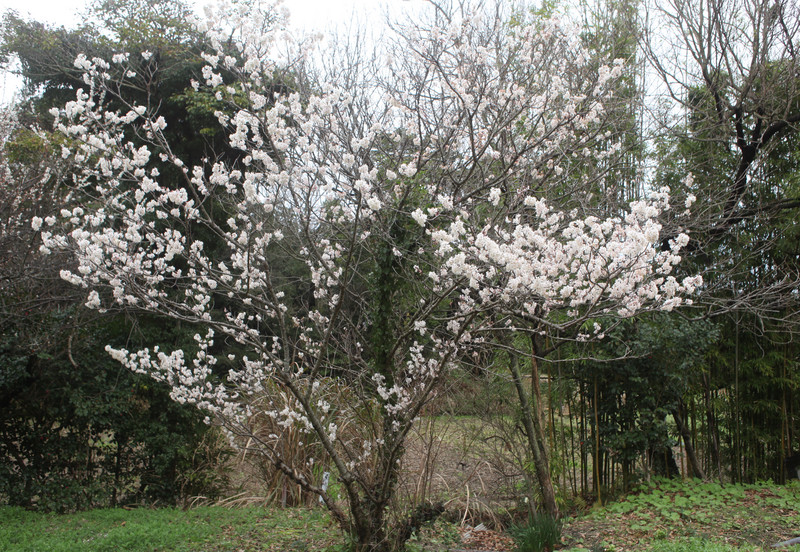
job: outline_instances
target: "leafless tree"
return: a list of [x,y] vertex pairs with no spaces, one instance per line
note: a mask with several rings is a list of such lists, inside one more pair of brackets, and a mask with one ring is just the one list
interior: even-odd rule
[[644,49],[667,101],[660,103],[662,128],[667,130],[673,144],[682,142],[694,148],[694,155],[683,155],[683,170],[695,171],[695,179],[686,191],[697,193],[698,201],[692,236],[704,236],[693,243],[696,259],[707,266],[707,303],[712,312],[749,311],[760,321],[777,318],[787,322],[797,310],[797,250],[778,260],[774,254],[777,244],[791,228],[800,208],[800,197],[787,181],[800,132],[800,72],[797,55],[800,37],[800,7],[792,0],[674,0],[652,3],[646,11]]

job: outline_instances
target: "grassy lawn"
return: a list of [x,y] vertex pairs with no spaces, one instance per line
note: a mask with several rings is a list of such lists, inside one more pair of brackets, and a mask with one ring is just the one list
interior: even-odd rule
[[230,509],[218,507],[202,507],[185,511],[176,509],[107,509],[63,515],[30,513],[18,508],[0,507],[0,551],[29,552],[121,551],[140,552],[308,551],[331,550],[343,539],[322,510],[290,509],[283,510],[252,507]]

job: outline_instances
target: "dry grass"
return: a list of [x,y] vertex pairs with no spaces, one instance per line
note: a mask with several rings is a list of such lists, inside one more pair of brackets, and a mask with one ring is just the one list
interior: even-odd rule
[[493,528],[502,529],[509,521],[509,511],[517,506],[518,494],[516,487],[522,479],[519,470],[509,458],[498,451],[491,427],[476,417],[454,416],[423,417],[417,424],[409,439],[403,465],[399,493],[400,499],[419,503],[426,500],[444,501],[451,518],[465,525],[477,525],[481,523]]

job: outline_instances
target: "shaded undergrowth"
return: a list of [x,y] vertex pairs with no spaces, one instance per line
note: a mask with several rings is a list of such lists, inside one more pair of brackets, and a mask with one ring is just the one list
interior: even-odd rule
[[572,520],[565,529],[564,543],[568,546],[600,549],[677,551],[700,550],[722,550],[728,547],[745,549],[768,548],[774,544],[800,535],[800,481],[785,485],[763,483],[748,485],[721,484],[696,480],[679,481],[659,479],[643,485],[635,492],[603,507],[597,507],[584,516]]

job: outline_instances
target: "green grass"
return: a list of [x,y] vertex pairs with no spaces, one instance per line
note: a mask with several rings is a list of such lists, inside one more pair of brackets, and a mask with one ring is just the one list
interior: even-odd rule
[[692,538],[690,539],[685,539],[672,542],[665,542],[659,543],[650,548],[650,552],[730,552],[740,550],[740,548],[733,546],[707,540],[707,539]]
[[530,519],[528,523],[524,525],[512,526],[508,532],[514,540],[517,552],[548,552],[553,550],[555,545],[559,544],[561,540],[562,522],[547,514],[537,514]]
[[63,515],[31,513],[18,508],[0,507],[0,551],[17,552],[98,552],[102,551],[159,552],[249,552],[273,550],[290,551],[321,550],[332,547],[341,541],[340,535],[322,511],[301,509],[281,510],[252,507],[231,509],[216,507],[203,507],[185,511],[173,509],[107,509]]

